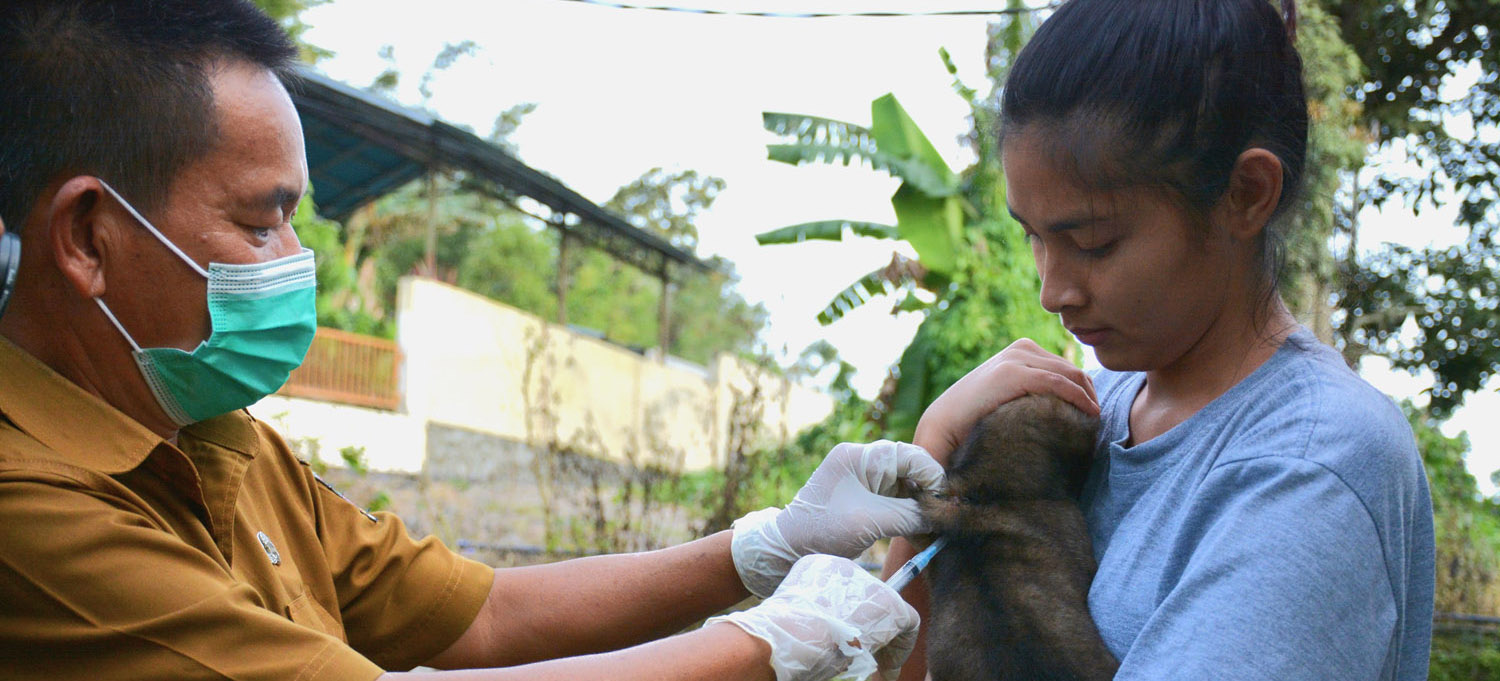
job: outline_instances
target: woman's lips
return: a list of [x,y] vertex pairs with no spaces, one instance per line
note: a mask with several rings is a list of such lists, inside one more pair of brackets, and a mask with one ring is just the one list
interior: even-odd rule
[[1078,327],[1068,329],[1075,337],[1080,342],[1086,345],[1094,346],[1105,340],[1110,331],[1107,327],[1089,328]]

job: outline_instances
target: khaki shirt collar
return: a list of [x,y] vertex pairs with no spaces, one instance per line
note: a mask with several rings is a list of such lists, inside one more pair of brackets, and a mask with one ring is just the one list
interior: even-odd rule
[[0,413],[16,427],[48,448],[66,457],[67,462],[108,475],[126,472],[139,466],[153,450],[165,441],[157,434],[56,372],[5,338],[0,337],[0,400]]
[[253,425],[256,421],[247,410],[241,409],[184,427],[181,432],[198,440],[205,441],[247,456],[254,459],[261,438]]

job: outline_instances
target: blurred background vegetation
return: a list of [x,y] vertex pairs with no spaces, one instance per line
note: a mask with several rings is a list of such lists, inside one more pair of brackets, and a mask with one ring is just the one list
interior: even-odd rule
[[[1356,365],[1363,356],[1386,357],[1398,370],[1430,372],[1433,382],[1420,404],[1404,403],[1429,473],[1438,541],[1437,610],[1500,617],[1500,499],[1483,498],[1463,463],[1469,440],[1440,433],[1441,422],[1500,367],[1500,260],[1495,243],[1500,193],[1500,62],[1491,41],[1500,23],[1500,3],[1493,0],[1409,0],[1398,4],[1352,0],[1302,0],[1298,43],[1305,65],[1312,130],[1305,203],[1289,224],[1289,263],[1281,288],[1300,318]],[[871,126],[786,113],[767,113],[765,127],[790,139],[771,148],[772,159],[790,163],[854,161],[902,180],[894,197],[897,225],[836,221],[795,225],[761,234],[764,247],[855,234],[907,241],[919,258],[894,255],[832,300],[819,317],[826,324],[882,294],[896,294],[897,310],[919,310],[925,320],[876,398],[866,401],[848,388],[849,367],[827,343],[813,346],[787,371],[827,382],[841,404],[828,419],[777,450],[738,447],[727,470],[697,474],[654,486],[651,493],[698,513],[701,533],[719,529],[745,511],[785,503],[826,452],[839,442],[909,437],[921,410],[964,372],[1017,337],[1030,336],[1057,353],[1078,357],[1073,341],[1035,304],[1037,283],[1018,229],[1004,211],[1003,181],[993,142],[999,86],[1011,61],[1047,10],[1011,0],[989,30],[989,83],[953,85],[972,109],[974,165],[957,171],[948,168],[893,97],[874,102]],[[361,210],[343,226],[318,219],[306,203],[296,218],[300,235],[320,256],[320,321],[327,326],[390,336],[396,278],[421,272],[548,318],[556,311],[556,235],[511,204],[474,190],[461,175],[444,175],[431,187],[416,182]],[[658,340],[657,279],[587,250],[569,260],[566,319],[624,345],[653,346]],[[732,262],[715,260],[720,273],[696,275],[675,291],[668,351],[699,363],[720,350],[753,357],[766,312],[735,294]],[[617,192],[604,206],[691,253],[698,246],[694,216],[711,206],[724,182],[690,170],[672,173],[653,167]],[[1366,247],[1360,240],[1360,210],[1390,201],[1415,207],[1454,202],[1468,239],[1449,248]],[[1441,621],[1435,634],[1432,679],[1500,679],[1500,641],[1494,629],[1446,627]],[[300,36],[299,12],[324,0],[257,0]],[[441,229],[433,271],[424,271],[423,237],[434,188]],[[530,109],[524,105],[499,113],[489,139],[503,146]],[[432,75],[473,51],[473,44],[459,43],[442,52],[422,79],[424,97]],[[368,87],[389,92],[402,75],[391,69]],[[316,46],[304,46],[309,62],[323,54]]]

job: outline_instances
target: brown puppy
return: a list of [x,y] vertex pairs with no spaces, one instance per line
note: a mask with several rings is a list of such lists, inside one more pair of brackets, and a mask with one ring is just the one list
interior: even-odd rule
[[1100,639],[1086,603],[1095,565],[1085,521],[1077,502],[1092,459],[1098,421],[1054,397],[1028,396],[1006,403],[980,421],[948,462],[947,496],[923,498],[922,504],[936,534],[948,537],[948,544],[932,560],[925,574],[932,591],[928,656],[933,681],[990,680],[1099,680],[1112,678],[1119,665]]

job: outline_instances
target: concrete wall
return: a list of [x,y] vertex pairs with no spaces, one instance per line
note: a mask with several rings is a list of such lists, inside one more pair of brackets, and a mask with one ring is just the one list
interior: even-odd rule
[[347,447],[362,448],[366,462],[371,469],[415,474],[421,472],[429,449],[425,423],[409,414],[273,395],[251,406],[250,411],[256,418],[274,425],[299,455],[305,458],[316,456],[321,460],[337,466],[342,465],[340,450]]
[[404,380],[406,412],[429,421],[598,457],[617,462],[689,470],[708,468],[724,461],[731,409],[737,395],[747,395],[757,385],[764,404],[764,442],[782,442],[802,428],[822,420],[834,407],[829,397],[724,355],[708,370],[678,361],[663,362],[604,341],[579,334],[470,292],[427,279],[409,278],[402,281],[398,299],[398,340],[406,357]]
[[545,322],[530,314],[458,288],[427,279],[408,277],[399,284],[397,339],[404,357],[402,376],[404,403],[400,412],[388,412],[273,396],[252,407],[255,416],[279,424],[290,438],[316,443],[323,459],[336,464],[340,447],[362,446],[373,470],[421,472],[429,454],[429,426],[451,427],[491,436],[545,451],[569,451],[621,464],[689,471],[719,466],[726,462],[736,404],[744,414],[759,411],[753,439],[762,445],[784,442],[802,428],[822,420],[834,408],[830,397],[728,356],[720,356],[711,367],[700,367],[671,357],[664,361]]

